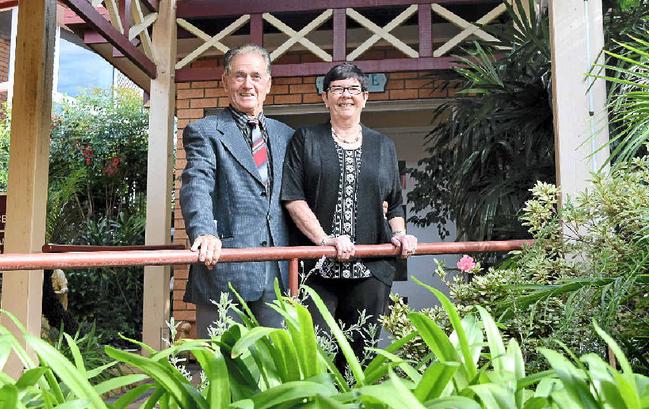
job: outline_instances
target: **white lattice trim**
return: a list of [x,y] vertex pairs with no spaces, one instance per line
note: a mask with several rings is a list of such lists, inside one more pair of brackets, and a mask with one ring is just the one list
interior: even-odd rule
[[[103,0],[104,6],[108,12],[111,23],[120,33],[124,34],[124,30],[118,8],[115,0]],[[94,1],[93,4],[94,6]]]
[[141,5],[139,0],[133,0],[131,4],[131,14],[133,18],[134,25],[129,29],[128,36],[129,40],[133,40],[137,36],[139,36],[144,52],[149,58],[154,59],[152,51],[152,41],[147,28],[157,20],[158,13],[153,12],[144,16],[142,10]]
[[305,37],[309,33],[319,27],[325,22],[330,19],[333,13],[331,8],[321,14],[298,32],[297,32],[269,13],[264,13],[262,18],[285,34],[289,36],[289,39],[281,45],[270,54],[272,61],[284,54],[290,47],[299,42],[308,50],[326,62],[331,62],[333,59],[331,55]]
[[182,18],[177,18],[177,24],[205,42],[189,54],[175,65],[175,69],[180,69],[195,59],[211,47],[214,47],[225,53],[230,49],[219,41],[245,24],[250,18],[249,14],[240,17],[221,31],[212,37]]
[[380,27],[365,17],[355,10],[351,8],[346,9],[346,14],[363,26],[374,33],[371,37],[350,53],[347,58],[348,61],[353,61],[378,41],[382,38],[390,44],[411,58],[419,58],[418,52],[400,40],[390,33],[393,29],[400,25],[418,10],[418,6],[414,3],[401,13],[384,27]]
[[[487,33],[476,25],[465,20],[437,3],[431,5],[433,11],[451,23],[463,29],[463,30],[434,51],[432,56],[437,57],[442,56],[455,47],[471,35],[473,35],[485,41],[496,42],[500,42],[497,38]],[[505,3],[501,3],[475,22],[481,25],[487,24],[502,14],[506,11],[506,7]]]

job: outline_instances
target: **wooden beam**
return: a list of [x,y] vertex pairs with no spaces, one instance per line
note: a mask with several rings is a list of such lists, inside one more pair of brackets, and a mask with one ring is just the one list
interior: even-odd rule
[[432,8],[425,4],[418,4],[418,19],[419,41],[419,57],[432,57]]
[[204,18],[238,16],[244,14],[271,12],[273,13],[307,11],[320,11],[324,9],[349,8],[359,8],[389,6],[408,6],[414,3],[429,4],[433,3],[450,5],[491,4],[497,4],[502,0],[422,0],[415,2],[411,0],[318,0],[314,1],[294,0],[274,0],[270,2],[266,0],[221,0],[217,1],[211,0],[184,0],[178,3],[177,17],[182,18]]
[[[172,176],[174,169],[173,151],[175,102],[175,88],[174,77],[175,71],[177,26],[175,14],[176,10],[176,0],[161,0],[159,4],[159,15],[153,27],[152,51],[158,68],[158,76],[151,81],[147,178],[147,199],[145,241],[145,245],[167,245],[171,243],[171,215],[173,210],[171,206]],[[168,338],[168,330],[166,324],[169,320],[170,307],[169,302],[170,266],[147,266],[144,270],[143,333],[143,342],[157,349],[162,349],[166,346],[162,340]]]
[[146,73],[153,80],[156,76],[156,69],[155,65],[146,55],[130,42],[126,36],[119,32],[96,10],[92,7],[91,3],[86,0],[61,0],[71,9],[107,40],[127,58]]
[[[380,72],[415,71],[436,70],[448,70],[454,65],[455,59],[452,57],[428,57],[415,59],[408,58],[396,59],[355,61],[353,62],[367,73]],[[285,77],[302,76],[323,75],[337,63],[318,62],[314,63],[290,64],[272,65],[272,73],[273,77]],[[223,72],[223,67],[209,67],[205,68],[182,68],[176,70],[176,82],[204,81],[220,79]]]
[[601,0],[590,0],[583,2],[576,2],[561,0],[552,0],[549,4],[551,50],[552,94],[555,141],[555,160],[557,184],[561,187],[562,197],[570,196],[574,198],[577,193],[586,189],[590,185],[591,173],[604,165],[608,155],[607,148],[595,153],[598,148],[608,141],[608,125],[605,82],[591,78],[586,76],[604,44],[602,9]]
[[250,15],[250,42],[258,45],[263,47],[263,15],[260,13]]
[[[38,253],[45,240],[45,227],[47,196],[53,71],[56,25],[56,0],[41,0],[37,1],[23,1],[20,6],[16,44],[13,103],[12,108],[10,154],[5,242],[5,253]],[[40,337],[43,270],[38,270],[24,271],[7,271],[3,273],[2,292],[2,308],[17,317],[32,336]],[[15,377],[22,372],[22,365],[14,355],[6,365],[4,369],[8,374]],[[19,342],[24,343],[13,323],[3,315],[1,322],[17,336]]]
[[333,47],[333,61],[339,62],[346,60],[347,33],[346,16],[346,10],[343,8],[333,9],[333,41],[332,39]]

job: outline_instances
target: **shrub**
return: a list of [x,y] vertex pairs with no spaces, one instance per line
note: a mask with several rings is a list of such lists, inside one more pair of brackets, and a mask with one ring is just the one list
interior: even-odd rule
[[[605,343],[590,330],[591,318],[596,316],[600,324],[622,347],[637,371],[649,373],[649,323],[646,318],[649,310],[649,206],[649,156],[616,166],[609,176],[594,174],[592,188],[565,203],[561,210],[557,205],[559,189],[550,184],[538,183],[532,190],[533,198],[527,202],[521,219],[535,239],[534,245],[514,254],[513,258],[501,266],[473,276],[468,282],[459,275],[447,280],[443,270],[437,269],[450,288],[450,293],[463,314],[472,312],[475,305],[483,305],[506,325],[506,337],[518,340],[530,369],[546,367],[545,359],[537,353],[537,346],[547,347],[559,341],[581,354],[593,352],[603,355],[607,352]],[[404,318],[410,311],[398,302],[383,323],[395,334],[408,333],[410,325]],[[429,316],[439,320],[442,311],[437,307],[428,312]],[[427,351],[413,350],[419,358]]]
[[[522,354],[516,340],[504,341],[492,316],[482,307],[476,306],[477,315],[470,314],[461,319],[450,301],[436,289],[427,287],[440,301],[453,330],[449,336],[434,321],[419,312],[407,315],[414,328],[414,333],[383,350],[365,367],[361,367],[350,346],[319,298],[312,290],[307,289],[322,313],[350,366],[354,379],[354,385],[347,384],[334,365],[331,357],[318,348],[310,313],[291,298],[280,298],[273,305],[285,318],[286,329],[257,327],[253,317],[242,315],[243,324],[233,324],[208,340],[184,340],[160,352],[147,348],[151,356],[145,357],[108,346],[105,351],[113,358],[138,370],[137,374],[121,375],[93,386],[88,380],[107,368],[87,369],[71,337],[65,337],[74,355],[73,363],[40,339],[25,335],[26,342],[38,355],[40,364],[34,363],[11,333],[0,326],[0,358],[5,359],[12,348],[24,361],[27,371],[18,381],[0,373],[0,402],[11,407],[53,407],[64,404],[68,407],[107,408],[122,409],[143,398],[143,407],[182,408],[392,408],[396,409],[447,408],[522,408],[586,407],[642,408],[649,398],[649,378],[634,373],[617,343],[595,324],[594,329],[618,358],[622,371],[613,368],[597,355],[587,354],[578,359],[568,351],[567,356],[551,349],[539,350],[552,366],[552,371],[527,374]],[[398,356],[403,344],[418,335],[432,352],[420,361],[404,360]],[[179,353],[192,353],[202,369],[202,382],[198,385],[186,377],[187,372],[177,364]],[[125,386],[133,389],[107,405],[102,398],[103,394]],[[478,365],[482,356],[485,364]]]

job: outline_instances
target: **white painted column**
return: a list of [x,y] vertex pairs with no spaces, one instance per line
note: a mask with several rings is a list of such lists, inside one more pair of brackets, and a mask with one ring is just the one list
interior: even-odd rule
[[[51,113],[53,61],[56,29],[56,0],[51,0],[21,1],[18,23],[15,54],[15,75],[14,79],[7,208],[7,218],[5,235],[5,253],[39,253],[45,239],[45,233],[49,156],[49,144]],[[9,271],[3,273],[2,294],[2,308],[10,312],[24,324],[29,333],[36,336],[40,336],[43,270]],[[11,375],[17,375],[23,368],[14,356],[4,369]],[[18,331],[4,315],[1,323],[14,331]]]
[[[157,67],[157,78],[151,81],[147,178],[146,245],[170,244],[172,175],[174,168],[173,153],[175,99],[176,22],[176,0],[160,0],[159,5],[159,14],[153,29],[153,47],[154,61]],[[157,349],[165,347],[162,339],[168,335],[166,323],[169,319],[170,279],[170,266],[149,266],[144,268],[143,335],[143,342]]]
[[608,141],[608,126],[606,108],[606,93],[604,81],[585,76],[604,44],[601,0],[550,0],[549,6],[552,67],[552,92],[555,136],[555,152],[557,184],[561,186],[563,198],[584,190],[589,184],[591,173],[601,168],[608,157],[608,148],[594,153]]

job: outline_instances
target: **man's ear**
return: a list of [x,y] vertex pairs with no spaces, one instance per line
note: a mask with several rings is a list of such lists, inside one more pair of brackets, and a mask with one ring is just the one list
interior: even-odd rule
[[328,108],[328,105],[326,95],[326,91],[323,91],[321,94],[322,99],[324,104],[326,105],[324,106]]

